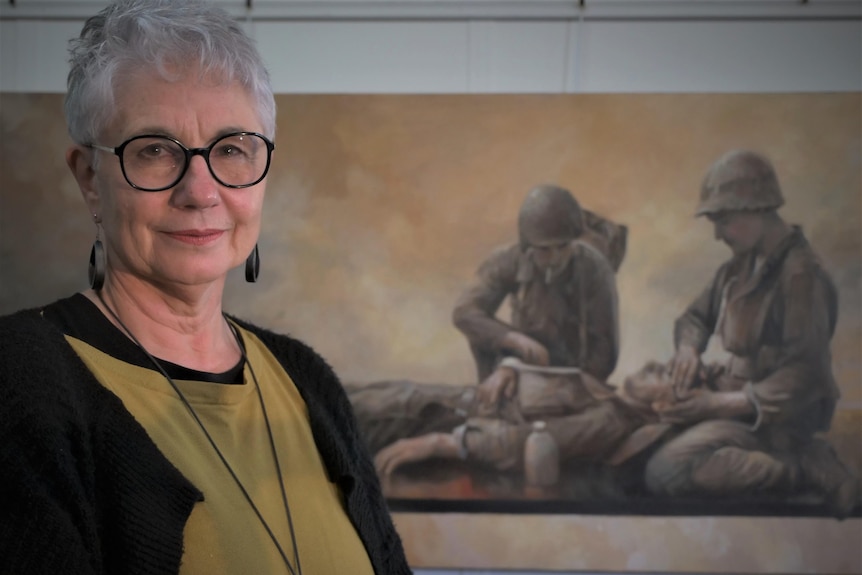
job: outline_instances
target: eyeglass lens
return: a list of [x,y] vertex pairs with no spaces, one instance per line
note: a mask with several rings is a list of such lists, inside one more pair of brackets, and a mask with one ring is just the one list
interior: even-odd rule
[[[125,175],[130,184],[140,189],[149,190],[165,189],[178,183],[185,173],[191,156],[176,142],[168,138],[155,136],[141,136],[128,141],[122,152],[122,160]],[[203,155],[213,176],[221,183],[227,186],[240,187],[256,183],[263,177],[268,167],[269,159],[269,151],[266,140],[255,134],[236,134],[223,137],[212,144]]]

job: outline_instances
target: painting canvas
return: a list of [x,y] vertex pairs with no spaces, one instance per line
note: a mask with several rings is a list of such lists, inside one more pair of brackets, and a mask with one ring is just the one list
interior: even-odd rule
[[[615,432],[605,418],[586,441],[582,426],[569,439],[588,446],[568,456],[565,444],[556,481],[528,482],[522,454],[533,421],[548,425],[584,411],[584,397],[600,406],[617,405],[629,381],[654,371],[664,373],[674,355],[678,320],[733,254],[716,236],[716,222],[694,214],[701,204],[701,183],[717,160],[732,150],[754,150],[773,165],[784,204],[777,211],[788,224],[798,225],[836,290],[829,368],[839,393],[828,429],[816,434],[852,476],[862,473],[862,123],[858,94],[451,95],[451,96],[277,96],[280,111],[261,239],[262,272],[258,285],[245,285],[239,273],[229,283],[225,306],[233,314],[304,339],[331,362],[355,400],[363,429],[383,431],[376,452],[395,441],[434,434],[456,438],[457,454],[416,456],[380,478],[414,565],[428,567],[660,570],[689,567],[709,555],[729,572],[733,562],[704,550],[691,561],[668,562],[667,549],[655,548],[632,559],[614,558],[613,549],[629,529],[620,520],[642,532],[674,532],[683,546],[702,526],[724,516],[743,539],[754,524],[786,518],[783,529],[791,530],[771,541],[838,541],[828,560],[834,571],[862,569],[862,557],[841,542],[858,540],[861,532],[858,506],[840,523],[822,494],[807,492],[751,497],[657,496],[645,486],[646,461],[678,432],[667,425],[636,426]],[[592,314],[610,310],[589,328],[615,325],[613,358],[600,367],[585,367],[598,355],[599,344],[564,370],[529,370],[530,358],[514,353],[508,359],[520,382],[509,405],[518,409],[481,413],[477,395],[483,373],[458,316],[470,291],[481,281],[480,265],[501,250],[525,251],[519,219],[530,191],[542,186],[568,190],[582,209],[577,251],[602,269],[615,292],[613,304],[591,301],[585,307]],[[2,172],[0,174],[0,251],[2,312],[39,304],[86,286],[86,259],[95,231],[61,158],[68,142],[61,115],[61,95],[2,95]],[[495,432],[478,462],[468,451],[477,416]],[[557,541],[561,529],[577,534],[593,551],[535,547],[537,541]],[[705,366],[727,366],[728,354],[720,336],[710,337],[702,362]],[[519,295],[508,293],[495,304],[495,318],[517,324]],[[786,571],[799,570],[814,560],[798,553],[768,565]],[[545,386],[527,402],[531,380]]]

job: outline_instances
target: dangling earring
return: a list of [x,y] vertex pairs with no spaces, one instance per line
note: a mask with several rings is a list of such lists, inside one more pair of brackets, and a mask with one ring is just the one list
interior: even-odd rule
[[88,274],[90,284],[93,290],[99,291],[104,284],[106,269],[106,258],[103,245],[100,239],[100,232],[99,221],[95,215],[93,216],[97,226],[97,235],[91,250],[89,261]]
[[258,246],[257,243],[247,259],[245,265],[245,278],[248,283],[256,283],[260,270],[260,262]]

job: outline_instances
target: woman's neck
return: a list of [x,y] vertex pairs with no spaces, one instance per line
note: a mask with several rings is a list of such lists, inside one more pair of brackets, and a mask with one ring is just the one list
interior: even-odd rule
[[151,355],[194,370],[217,373],[225,371],[236,365],[242,355],[235,337],[222,314],[220,287],[206,289],[190,298],[188,291],[177,294],[168,293],[150,285],[137,285],[108,279],[99,294],[89,289],[83,294],[94,302],[108,319],[124,333],[129,332]]

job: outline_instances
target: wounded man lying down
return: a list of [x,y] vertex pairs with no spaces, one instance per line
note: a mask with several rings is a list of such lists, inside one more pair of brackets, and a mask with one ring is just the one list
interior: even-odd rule
[[387,475],[403,464],[434,458],[465,459],[503,470],[519,469],[522,465],[524,445],[534,421],[543,420],[559,446],[561,459],[582,459],[600,461],[609,456],[632,431],[648,421],[644,413],[618,394],[614,388],[575,368],[539,367],[525,364],[514,358],[508,358],[501,364],[510,370],[516,382],[513,393],[491,398],[481,395],[481,386],[422,383],[402,380],[346,385],[347,390],[363,434],[375,456],[375,463],[380,474]]
[[[817,437],[800,453],[771,453],[745,445],[714,446],[728,439],[719,433],[725,424],[745,427],[755,436],[769,429],[755,429],[756,422],[697,416],[732,381],[719,366],[704,366],[694,387],[681,394],[675,391],[667,365],[652,361],[626,379],[619,390],[577,369],[532,366],[509,357],[501,364],[510,370],[515,382],[512,393],[491,398],[481,393],[482,385],[435,384],[398,380],[345,385],[362,432],[373,454],[378,473],[384,477],[405,464],[432,459],[462,459],[502,471],[520,470],[523,466],[524,445],[534,422],[542,419],[559,447],[561,459],[618,465],[649,448],[653,449],[642,471],[646,488],[659,495],[730,497],[806,493],[820,495],[836,517],[845,517],[859,502],[859,482],[839,459],[827,441]],[[745,465],[724,469],[721,464],[731,457]],[[773,481],[749,482],[772,470]]]

